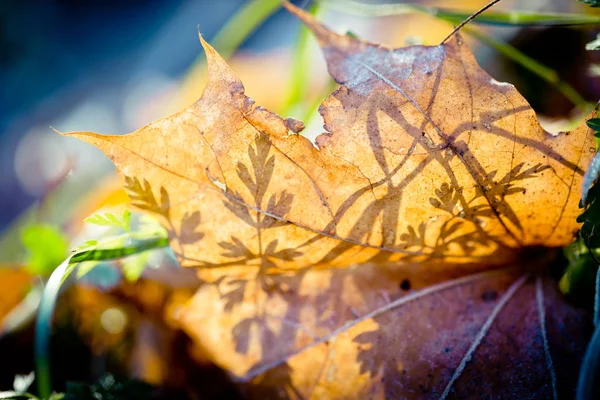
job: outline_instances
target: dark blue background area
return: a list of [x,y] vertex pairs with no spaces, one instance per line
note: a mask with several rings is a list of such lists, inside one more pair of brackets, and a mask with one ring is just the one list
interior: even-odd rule
[[[20,137],[32,127],[46,123],[75,106],[90,92],[103,87],[117,87],[149,72],[156,72],[177,79],[203,54],[197,36],[197,26],[209,41],[245,0],[2,0],[0,4],[0,230],[35,200],[20,187],[14,175],[14,152]],[[280,11],[247,39],[243,49],[261,50],[291,42],[295,34],[296,23],[291,15]],[[111,107],[120,107],[116,101]]]

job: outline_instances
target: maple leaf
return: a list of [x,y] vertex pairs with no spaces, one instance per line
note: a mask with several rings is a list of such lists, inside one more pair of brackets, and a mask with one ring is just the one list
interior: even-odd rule
[[[303,255],[275,263],[281,269],[362,262],[385,250],[390,258],[433,258],[442,262],[504,262],[529,245],[561,246],[570,242],[577,229],[577,202],[583,171],[593,152],[593,139],[585,125],[567,134],[552,136],[540,127],[534,112],[512,85],[496,82],[480,68],[458,36],[443,46],[416,46],[392,50],[333,33],[296,10],[322,42],[331,75],[343,86],[323,102],[321,109],[328,132],[318,137],[315,146],[299,134],[303,123],[282,118],[254,104],[244,93],[243,85],[213,49],[201,39],[208,58],[209,83],[201,99],[183,111],[124,136],[105,136],[84,132],[66,134],[93,143],[111,157],[124,178],[134,206],[162,217],[173,239],[173,246],[184,266],[217,266],[231,262],[231,254],[212,251],[233,238],[243,241],[249,249],[234,264],[258,264],[266,246],[281,237],[287,239],[278,248],[295,249]],[[409,244],[402,238],[425,223],[422,240]],[[360,256],[346,257],[353,244]],[[259,234],[261,240],[244,240]]]
[[[544,272],[556,253],[526,258],[532,246],[558,247],[570,243],[577,231],[578,199],[584,171],[594,152],[593,132],[583,124],[569,133],[550,135],[540,127],[533,110],[512,85],[497,82],[478,66],[470,51],[457,34],[444,45],[389,49],[332,32],[289,3],[286,7],[302,19],[320,40],[332,77],[343,86],[322,102],[321,110],[327,132],[316,139],[316,146],[300,135],[302,122],[282,118],[256,105],[245,95],[242,83],[210,45],[200,38],[208,59],[208,84],[200,100],[181,112],[123,136],[104,136],[89,132],[65,133],[98,146],[113,160],[136,207],[158,216],[168,231],[173,248],[183,266],[198,267],[200,278],[214,282],[201,288],[180,317],[181,325],[215,362],[248,384],[248,393],[257,397],[341,398],[482,396],[543,398],[572,393],[590,321],[563,303]],[[514,379],[515,369],[523,371],[522,379]]]

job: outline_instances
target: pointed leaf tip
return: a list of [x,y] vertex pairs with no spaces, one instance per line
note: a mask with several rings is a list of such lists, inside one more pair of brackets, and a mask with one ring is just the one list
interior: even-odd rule
[[204,48],[205,52],[207,52],[210,50],[215,51],[213,47],[205,40],[202,34],[198,28],[198,37],[203,48]]
[[294,15],[304,23],[315,35],[320,42],[330,44],[338,42],[336,39],[345,37],[334,32],[327,28],[314,18],[311,14],[300,8],[286,1],[285,0],[282,4],[290,13]]
[[285,0],[281,5],[285,8],[292,14],[298,18],[306,25],[311,28],[314,25],[320,25],[315,19],[312,15],[305,11],[303,9],[292,4]]
[[207,87],[213,84],[219,86],[219,82],[228,82],[229,85],[233,85],[229,90],[235,91],[237,92],[241,90],[243,93],[243,85],[237,76],[226,61],[212,45],[205,40],[202,34],[199,34],[199,39],[206,55],[208,75],[208,85]]
[[219,64],[225,66],[229,69],[228,65],[215,48],[204,39],[203,35],[199,31],[199,39],[202,46],[206,55],[209,71],[209,75],[211,69],[214,64]]

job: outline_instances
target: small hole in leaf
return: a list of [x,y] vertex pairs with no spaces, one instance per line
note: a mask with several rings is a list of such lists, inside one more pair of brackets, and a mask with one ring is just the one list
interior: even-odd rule
[[409,280],[408,279],[404,279],[400,284],[400,286],[401,290],[405,291],[410,290],[411,286],[411,284]]
[[485,302],[491,302],[496,300],[498,296],[497,292],[492,290],[487,290],[481,295],[481,299]]

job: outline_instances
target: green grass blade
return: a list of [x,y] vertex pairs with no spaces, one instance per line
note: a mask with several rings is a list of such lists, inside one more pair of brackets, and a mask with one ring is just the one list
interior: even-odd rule
[[559,91],[570,101],[576,106],[582,110],[592,109],[593,105],[585,100],[574,88],[567,83],[561,80],[557,72],[523,53],[514,47],[506,43],[496,39],[480,31],[464,26],[463,31],[479,40],[533,73],[553,86]]
[[[574,14],[542,13],[523,11],[509,11],[507,12],[487,12],[477,17],[473,22],[481,24],[508,26],[563,26],[586,25],[596,25],[600,23],[600,15]],[[443,18],[464,19],[468,17],[469,13],[462,13],[444,9],[439,9],[437,15]]]
[[35,325],[35,365],[37,385],[39,394],[42,399],[48,399],[52,393],[50,363],[49,344],[51,335],[52,321],[57,300],[63,280],[68,276],[72,270],[69,266],[69,259],[66,259],[63,263],[58,266],[51,275],[42,294]]
[[[309,74],[310,58],[309,45],[311,37],[311,32],[304,24],[300,24],[300,28],[292,62],[291,76],[288,97],[285,102],[283,108],[283,115],[288,115],[292,108],[306,101],[309,85]],[[316,2],[308,11],[314,15],[318,9],[318,5]]]
[[217,50],[224,59],[228,59],[255,29],[259,27],[263,22],[281,7],[281,0],[251,0],[238,10],[226,23],[212,39],[211,43]]
[[[507,43],[498,40],[480,31],[465,26],[462,30],[530,71],[552,85],[558,90],[570,101],[581,110],[589,110],[594,106],[587,102],[572,86],[561,80],[557,72],[526,55]],[[457,12],[411,4],[387,4],[377,5],[360,3],[352,0],[317,0],[321,3],[342,12],[350,13],[365,16],[385,16],[412,13],[424,13],[454,24],[460,23],[471,15],[470,13]],[[514,25],[553,24],[566,25],[567,20],[570,25],[594,23],[600,22],[600,16],[563,14],[559,19],[557,14],[546,14],[519,12],[515,11],[503,13],[487,11],[477,17],[473,22],[496,23],[503,21],[507,23],[512,20]]]
[[[401,3],[395,4],[370,4],[349,0],[317,0],[323,5],[341,12],[362,16],[377,17],[399,15],[413,13],[422,13],[441,18],[461,21],[466,19],[473,13],[448,9]],[[487,11],[477,17],[473,22],[481,24],[509,26],[554,26],[577,25],[592,25],[600,23],[600,15],[545,13],[525,11],[509,11],[505,12]]]
[[114,248],[98,249],[99,248],[85,250],[77,252],[71,256],[69,264],[73,264],[86,261],[105,261],[125,257],[149,250],[168,246],[169,244],[168,238],[164,237],[159,237],[138,241],[140,242],[130,246],[123,246]]
[[[50,363],[49,344],[54,312],[62,284],[74,270],[75,264],[84,261],[101,261],[124,257],[152,249],[168,246],[168,237],[159,237],[141,240],[133,245],[106,249],[93,248],[76,252],[53,271],[43,291],[37,315],[35,329],[35,361],[38,390],[42,399],[48,399],[51,394],[51,386]],[[134,237],[133,233],[112,239],[122,241],[126,237]]]

